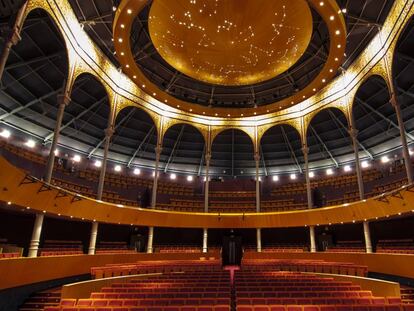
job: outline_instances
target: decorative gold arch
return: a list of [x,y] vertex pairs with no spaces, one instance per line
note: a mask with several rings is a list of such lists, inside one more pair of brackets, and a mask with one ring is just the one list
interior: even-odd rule
[[256,149],[266,129],[279,124],[289,124],[299,131],[303,142],[310,120],[321,110],[327,108],[338,108],[344,112],[349,122],[352,112],[352,105],[355,94],[359,87],[367,77],[377,74],[383,77],[389,86],[392,79],[392,59],[398,39],[404,29],[414,14],[414,0],[395,0],[388,17],[377,34],[349,68],[333,80],[324,88],[305,100],[293,106],[279,111],[249,116],[237,115],[237,109],[224,115],[210,116],[185,111],[177,107],[172,107],[163,102],[158,101],[153,94],[149,94],[146,86],[139,82],[134,82],[116,68],[89,37],[79,23],[68,0],[28,0],[25,12],[25,18],[33,10],[39,8],[45,10],[57,26],[64,40],[67,50],[69,66],[73,68],[73,80],[81,73],[90,73],[100,81],[106,90],[111,103],[116,114],[127,106],[134,106],[147,112],[153,118],[158,134],[158,141],[162,142],[163,136],[168,128],[175,124],[182,123],[192,124],[202,132],[206,142],[211,141],[224,129],[232,128],[242,130],[248,134]]

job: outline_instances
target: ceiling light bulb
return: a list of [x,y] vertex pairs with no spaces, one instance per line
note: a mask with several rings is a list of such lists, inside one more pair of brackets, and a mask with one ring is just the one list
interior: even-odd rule
[[176,179],[176,175],[177,174],[174,173],[170,174],[170,178],[171,180],[175,180]]
[[114,168],[114,169],[116,172],[120,172],[122,169],[120,165],[116,165]]
[[272,179],[274,182],[279,181],[279,176],[278,175],[274,175],[272,178]]
[[333,170],[330,168],[329,167],[326,171],[326,174],[329,175],[333,175]]
[[141,171],[139,168],[135,168],[133,172],[134,175],[140,175]]
[[351,166],[349,165],[345,165],[344,168],[345,173],[346,172],[350,172],[351,170]]
[[384,163],[388,163],[389,161],[389,160],[388,156],[382,156],[381,158],[381,162]]
[[81,160],[81,159],[80,155],[74,155],[73,160],[75,162],[80,162]]
[[187,181],[191,182],[192,180],[193,182],[193,176],[189,175],[188,177],[187,175]]
[[102,162],[100,160],[96,160],[94,164],[94,166],[99,168],[100,167],[102,166]]
[[25,143],[26,146],[30,148],[34,148],[36,144],[34,140],[30,139]]
[[291,180],[295,180],[297,178],[296,174],[291,174],[290,177]]
[[7,139],[8,138],[9,138],[11,134],[9,130],[5,129],[4,129],[0,132],[0,136]]

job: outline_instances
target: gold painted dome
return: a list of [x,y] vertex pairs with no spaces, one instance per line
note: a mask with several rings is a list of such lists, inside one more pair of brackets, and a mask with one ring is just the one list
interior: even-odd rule
[[152,42],[159,53],[172,67],[193,78],[208,83],[232,86],[253,84],[273,78],[284,72],[296,63],[306,50],[311,39],[312,31],[312,15],[306,0],[154,0],[151,6],[149,16],[149,31]]

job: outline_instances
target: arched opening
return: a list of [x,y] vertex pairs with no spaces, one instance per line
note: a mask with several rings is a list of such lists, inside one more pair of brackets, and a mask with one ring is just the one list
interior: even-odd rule
[[[272,211],[299,208],[306,206],[306,193],[304,189],[303,161],[302,144],[299,132],[295,128],[290,125],[284,124],[278,124],[265,132],[260,142],[262,162],[268,173],[268,177],[262,179],[262,194],[261,211]],[[289,190],[293,186],[298,190],[294,192]],[[276,199],[279,203],[270,203]]]
[[355,122],[356,129],[358,130],[358,141],[371,153],[372,157],[376,157],[401,147],[400,136],[398,125],[394,107],[391,105],[389,91],[386,83],[383,78],[375,75],[369,78],[361,85],[356,94],[353,103],[352,112]]
[[266,131],[262,137],[260,143],[262,161],[265,166],[268,175],[275,175],[282,172],[295,172],[301,170],[301,165],[299,161],[302,156],[302,150],[301,152],[302,145],[299,132],[292,126],[284,124],[280,124],[273,127]]
[[169,128],[164,135],[162,149],[163,169],[164,173],[171,172],[183,172],[200,175],[200,173],[203,167],[203,163],[205,148],[205,141],[203,136],[199,130],[193,126],[188,124],[176,124]]
[[[2,78],[2,87],[0,91],[0,108],[1,112],[0,119],[7,125],[13,127],[13,135],[18,135],[25,140],[29,137],[39,142],[53,132],[58,111],[57,96],[61,92],[68,75],[68,58],[65,43],[56,25],[50,16],[44,10],[36,9],[29,13],[21,31],[21,40],[11,49]],[[37,150],[42,152],[47,150]]]
[[211,176],[222,177],[230,177],[230,178],[247,176],[251,177],[255,175],[254,147],[251,138],[244,132],[238,129],[226,129],[218,134],[212,142],[212,152],[210,174]]
[[130,106],[125,108],[120,111],[116,118],[114,126],[115,130],[110,148],[112,159],[126,163],[128,167],[132,168],[139,167],[154,167],[153,162],[155,158],[155,148],[157,141],[157,130],[153,120],[148,113],[139,108]]
[[[311,179],[312,197],[312,203],[314,207],[318,207],[334,205],[341,203],[344,197],[348,198],[352,195],[355,201],[358,197],[356,192],[357,188],[355,173],[355,169],[349,163],[353,163],[355,159],[352,142],[349,132],[349,126],[348,121],[344,113],[339,108],[327,108],[317,113],[312,119],[308,126],[306,138],[309,150],[309,175]],[[342,184],[343,189],[339,191],[337,184],[345,178],[345,182]]]
[[89,158],[101,158],[103,155],[103,151],[105,135],[105,130],[108,125],[108,119],[110,111],[109,98],[105,88],[97,78],[88,73],[85,73],[78,76],[74,82],[70,96],[71,100],[70,104],[66,107],[61,130],[60,144],[68,147],[74,150],[78,150],[82,152]]
[[306,138],[309,149],[309,157],[310,169],[321,167],[331,167],[338,168],[341,164],[353,159],[353,153],[352,144],[348,130],[349,126],[346,118],[343,112],[336,108],[328,108],[320,111],[314,116],[308,126],[306,133]]

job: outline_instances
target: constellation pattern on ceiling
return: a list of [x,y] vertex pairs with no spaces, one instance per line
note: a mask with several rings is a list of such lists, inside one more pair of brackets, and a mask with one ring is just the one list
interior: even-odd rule
[[173,2],[165,0],[154,0],[151,6],[149,17],[149,32],[155,47],[162,57],[173,67],[191,77],[208,83],[226,85],[246,85],[256,83],[270,79],[284,72],[296,63],[305,51],[310,41],[312,33],[312,16],[308,4],[303,0],[292,1],[286,0],[277,1],[259,0],[248,0],[244,1],[232,0],[217,0],[213,1],[205,0],[178,0]]

